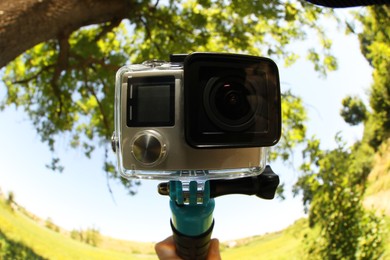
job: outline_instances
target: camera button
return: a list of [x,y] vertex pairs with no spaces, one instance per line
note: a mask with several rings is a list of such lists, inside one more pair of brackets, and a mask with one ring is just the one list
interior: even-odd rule
[[148,131],[143,131],[137,134],[134,138],[132,144],[132,154],[136,160],[145,166],[153,166],[161,163],[165,156],[167,151],[167,145],[163,142],[163,138],[158,132],[151,130],[146,130]]

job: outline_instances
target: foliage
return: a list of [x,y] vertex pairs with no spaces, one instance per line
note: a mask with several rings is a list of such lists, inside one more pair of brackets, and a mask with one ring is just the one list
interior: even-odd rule
[[[365,210],[362,204],[362,200],[366,187],[366,182],[371,166],[370,154],[371,150],[359,143],[350,150],[346,148],[340,137],[336,135],[337,148],[329,151],[320,151],[318,143],[312,140],[304,151],[306,160],[302,167],[304,174],[299,179],[294,188],[294,193],[303,192],[304,205],[309,212],[309,223],[311,227],[319,229],[319,234],[316,238],[306,239],[308,258],[331,259],[376,259],[384,253],[383,231],[384,227],[382,219],[371,212]],[[370,242],[374,243],[369,246]]]
[[[118,177],[115,167],[108,154],[110,150],[110,137],[113,131],[114,76],[117,69],[128,62],[138,63],[150,59],[166,59],[170,53],[186,53],[198,51],[236,52],[268,56],[279,59],[284,59],[286,65],[292,64],[298,57],[296,53],[288,48],[290,42],[303,40],[310,34],[317,34],[320,42],[319,47],[308,50],[308,56],[320,73],[325,75],[327,71],[337,69],[335,58],[330,54],[331,42],[317,20],[332,14],[332,10],[319,8],[300,0],[275,1],[207,0],[199,1],[188,0],[184,1],[139,1],[127,21],[119,21],[82,28],[72,33],[62,32],[59,37],[39,44],[21,55],[6,67],[3,80],[7,89],[6,97],[0,107],[15,105],[24,109],[33,123],[43,142],[47,143],[54,153],[57,138],[67,137],[71,147],[81,149],[89,158],[98,144],[104,147],[106,153],[103,168],[113,179]],[[301,123],[284,116],[286,135],[282,142],[294,142],[290,137],[300,137],[304,128]],[[300,108],[296,111],[297,100],[287,93],[288,98],[284,102],[284,110],[291,112],[294,117],[302,117]],[[63,167],[57,157],[53,154],[53,161],[47,166],[54,170],[62,171]],[[283,147],[291,148],[293,143],[282,143],[280,152],[275,153],[287,157]],[[134,183],[121,179],[122,183],[132,192]]]
[[99,230],[95,228],[89,228],[85,230],[72,230],[71,233],[71,238],[88,244],[94,246],[98,246],[98,245],[101,241],[101,235]]
[[6,201],[6,202],[8,205],[12,205],[15,201],[15,196],[13,192],[11,190],[8,194]]
[[389,138],[390,128],[390,26],[388,22],[390,15],[390,6],[370,6],[364,14],[357,14],[356,16],[363,26],[363,30],[359,35],[362,52],[373,67],[374,71],[373,76],[374,82],[371,87],[370,96],[370,110],[366,109],[364,103],[357,97],[348,96],[344,99],[341,114],[346,122],[355,125],[364,121],[364,134],[362,140],[355,143],[351,149],[346,149],[340,138],[336,137],[338,148],[328,151],[321,151],[319,140],[309,140],[303,154],[305,159],[301,167],[304,173],[299,179],[294,188],[295,193],[303,192],[303,203],[309,214],[309,222],[316,234],[306,238],[308,258],[331,259],[377,259],[383,256],[385,227],[382,218],[363,208],[362,202],[366,189],[368,176],[372,169],[372,163],[375,150]]
[[381,143],[390,137],[390,49],[390,26],[389,22],[390,12],[390,5],[380,5],[367,8],[367,13],[361,15],[357,15],[358,20],[363,24],[363,31],[359,35],[362,53],[366,58],[374,69],[373,74],[373,83],[370,90],[370,106],[372,110],[367,119],[365,137],[372,147],[378,148]]
[[362,100],[358,97],[347,96],[347,97],[342,100],[342,106],[343,106],[340,112],[340,114],[343,118],[345,122],[349,123],[351,125],[356,125],[366,120],[367,114],[367,110]]
[[374,212],[370,211],[363,215],[360,226],[362,234],[365,234],[359,237],[358,244],[358,250],[356,252],[356,259],[379,259],[383,256],[385,248],[384,249],[385,241],[385,235],[387,230],[385,226],[384,216],[377,216]]
[[47,218],[45,222],[45,227],[56,232],[60,232],[60,227],[55,224],[51,218]]
[[0,259],[8,259],[21,260],[26,259],[37,260],[46,259],[36,254],[34,251],[22,244],[11,240],[6,237],[0,229]]
[[307,119],[307,115],[301,98],[292,94],[291,91],[286,91],[282,96],[282,133],[280,142],[272,150],[269,157],[270,160],[274,160],[278,158],[282,159],[284,161],[288,161],[293,153],[293,149],[296,148],[297,144],[302,143],[306,141],[306,128],[305,123]]

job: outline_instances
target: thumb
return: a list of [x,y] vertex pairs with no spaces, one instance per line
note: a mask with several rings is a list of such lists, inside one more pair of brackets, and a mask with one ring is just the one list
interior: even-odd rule
[[219,247],[219,240],[217,239],[212,239],[211,241],[210,239],[210,244],[208,253],[207,260],[221,260],[220,252]]

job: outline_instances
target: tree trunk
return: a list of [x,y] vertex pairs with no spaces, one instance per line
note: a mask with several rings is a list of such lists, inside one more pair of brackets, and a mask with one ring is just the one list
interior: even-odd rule
[[0,0],[0,68],[1,68],[27,50],[39,43],[52,39],[60,39],[68,35],[82,26],[113,21],[119,21],[124,18],[128,17],[135,4],[130,0]]

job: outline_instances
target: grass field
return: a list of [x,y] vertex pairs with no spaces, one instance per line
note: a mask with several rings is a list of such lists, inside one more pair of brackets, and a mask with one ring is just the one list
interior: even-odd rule
[[[62,231],[56,232],[45,227],[41,224],[42,222],[32,218],[22,210],[10,206],[4,200],[0,200],[0,260],[1,258],[1,241],[5,239],[8,243],[12,243],[13,246],[17,246],[16,250],[25,250],[24,256],[19,259],[157,259],[154,253],[153,243],[143,243],[126,241],[105,237],[102,238],[97,248],[70,238],[68,232]],[[295,224],[283,231],[235,241],[229,244],[234,246],[230,247],[226,244],[221,243],[221,253],[223,259],[259,259],[259,255],[263,259],[299,259],[299,244],[306,225],[306,220],[299,220]]]
[[[154,250],[154,245],[151,243],[145,243],[126,241],[103,237],[97,247],[94,247],[84,243],[71,239],[68,232],[62,231],[56,232],[43,226],[40,221],[35,220],[25,214],[24,210],[12,209],[4,200],[0,200],[0,259],[10,259],[3,255],[4,245],[11,245],[19,255],[11,259],[114,259],[157,259]],[[221,254],[223,260],[244,259],[249,260],[254,259],[281,260],[286,259],[293,260],[302,258],[301,243],[303,236],[309,231],[306,219],[301,219],[283,231],[248,238],[221,244]],[[389,244],[386,253],[383,259],[390,259],[390,242]],[[390,226],[390,221],[388,221],[388,226]]]
[[374,166],[370,174],[368,179],[369,183],[366,193],[365,206],[369,208],[373,207],[380,211],[383,211],[386,215],[390,216],[390,139],[388,139],[387,143],[384,143],[380,148],[374,159]]
[[89,245],[72,239],[61,233],[53,231],[40,225],[35,221],[17,209],[13,209],[2,200],[0,200],[0,230],[7,241],[21,245],[29,249],[35,254],[45,259],[136,259],[156,259],[152,243],[143,243],[122,241],[109,238],[103,238],[100,247],[94,247]]
[[[146,243],[126,241],[101,236],[98,245],[94,246],[72,239],[69,231],[60,229],[56,231],[45,227],[45,221],[41,220],[14,203],[7,203],[5,198],[0,197],[0,259],[118,259],[156,259],[153,243]],[[223,260],[244,259],[249,260],[254,259],[281,260],[286,259],[293,260],[302,258],[302,239],[309,231],[306,219],[301,219],[283,231],[262,235],[221,244],[221,252]],[[379,212],[388,214],[385,218],[389,231],[390,229],[390,199],[390,142],[382,148],[378,155],[372,173],[369,180],[370,184],[367,191],[367,196],[365,200],[366,207],[379,209]],[[390,234],[387,234],[386,251],[382,259],[390,259]]]
[[302,254],[300,250],[300,244],[304,234],[308,229],[306,219],[302,219],[283,231],[245,239],[236,241],[237,245],[235,247],[222,249],[222,257],[224,260],[235,259],[249,259],[247,260],[256,259],[264,259],[271,260],[276,259],[280,260],[289,259],[289,260],[300,259]]

